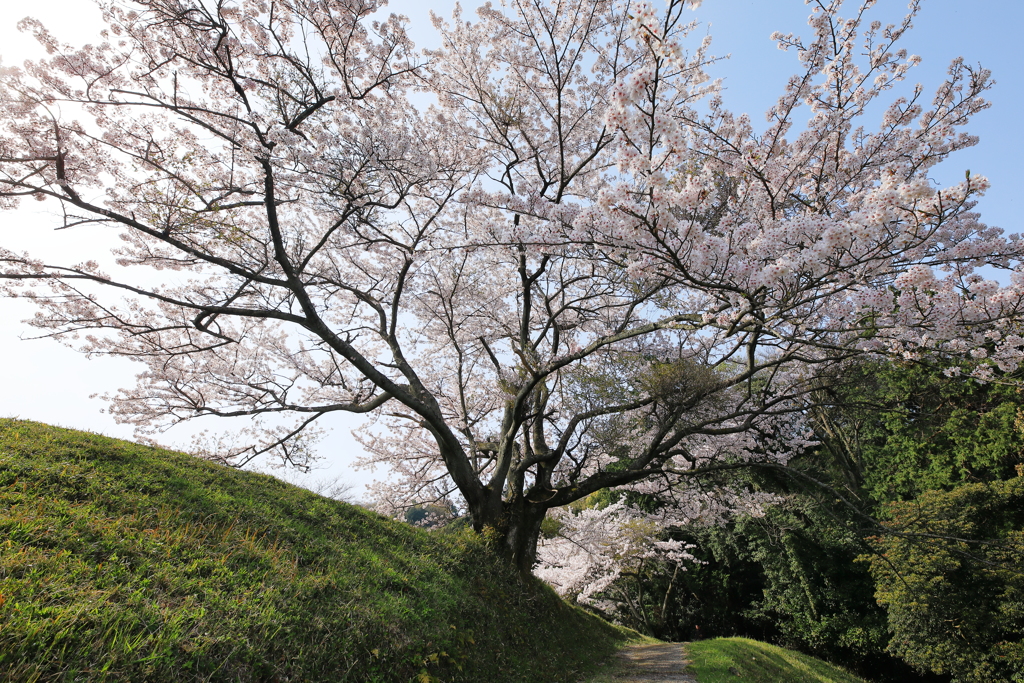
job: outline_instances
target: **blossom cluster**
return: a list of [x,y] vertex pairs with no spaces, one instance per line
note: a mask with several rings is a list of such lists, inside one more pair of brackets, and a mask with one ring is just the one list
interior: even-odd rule
[[592,507],[576,512],[561,510],[552,518],[558,522],[559,532],[550,538],[542,540],[539,546],[539,563],[533,573],[552,586],[560,595],[572,598],[584,604],[600,604],[607,612],[612,610],[606,599],[601,598],[602,593],[626,572],[638,570],[643,563],[654,561],[681,564],[695,561],[689,551],[694,546],[671,540],[659,540],[670,526],[684,523],[684,519],[664,513],[656,515],[646,514],[619,501],[602,508]]
[[[54,203],[65,228],[100,224],[120,237],[110,270],[91,254],[64,264],[0,249],[0,276],[7,292],[29,292],[41,312],[29,323],[90,353],[122,355],[143,364],[137,384],[110,398],[114,415],[148,433],[177,421],[208,416],[251,420],[251,430],[207,448],[210,456],[234,464],[268,453],[305,465],[317,425],[343,413],[371,417],[361,433],[365,466],[385,466],[392,475],[375,493],[393,511],[432,501],[458,501],[479,528],[505,526],[509,553],[525,568],[533,562],[537,519],[604,488],[692,490],[681,485],[729,467],[778,466],[811,442],[801,422],[822,383],[862,357],[959,360],[961,371],[987,381],[1018,369],[1024,348],[1020,325],[1024,293],[1022,240],[983,223],[973,209],[990,182],[978,174],[945,188],[930,179],[933,167],[977,141],[963,127],[986,106],[989,72],[956,59],[931,100],[902,82],[919,60],[901,46],[919,6],[890,27],[870,20],[872,1],[844,19],[841,2],[813,3],[808,36],[776,35],[800,65],[759,129],[750,116],[728,110],[708,37],[696,41],[687,2],[527,2],[482,6],[474,19],[435,20],[443,47],[417,54],[397,16],[375,21],[378,0],[296,0],[207,3],[183,1],[104,10],[111,30],[101,42],[79,49],[61,44],[35,21],[24,24],[50,51],[47,60],[0,71],[0,206],[31,197]],[[614,508],[605,532],[622,535],[620,559],[686,558],[654,533],[666,523]],[[599,544],[575,565],[571,590],[596,596],[616,554]],[[589,512],[560,520],[572,530],[599,515]]]

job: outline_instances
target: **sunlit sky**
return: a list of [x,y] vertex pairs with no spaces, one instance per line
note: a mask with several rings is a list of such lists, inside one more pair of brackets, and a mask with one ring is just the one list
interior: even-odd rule
[[[977,116],[967,130],[981,137],[980,145],[959,153],[931,173],[939,184],[959,182],[966,170],[989,177],[993,187],[979,205],[984,221],[1013,233],[1024,230],[1018,217],[1022,206],[1024,143],[1021,112],[1024,108],[1024,45],[1019,32],[1024,23],[1024,3],[1017,0],[924,0],[922,12],[902,46],[924,58],[907,80],[924,84],[926,93],[935,91],[953,57],[962,55],[970,65],[979,63],[993,72],[996,84],[989,96],[993,106]],[[104,402],[91,396],[114,392],[120,387],[131,386],[140,367],[124,359],[88,359],[50,339],[26,340],[34,331],[20,322],[34,313],[25,302],[0,299],[0,357],[3,369],[0,382],[0,417],[19,417],[131,439],[132,427],[117,424],[103,411]],[[725,78],[725,103],[735,112],[749,112],[756,125],[798,66],[795,54],[778,51],[769,39],[772,32],[807,34],[808,7],[800,0],[707,0],[692,16],[702,24],[694,34],[697,41],[708,31],[714,36],[712,53],[732,56],[711,69],[712,76]],[[39,19],[62,41],[73,44],[96,42],[103,23],[92,0],[49,0],[33,4],[4,0],[0,21],[0,58],[6,67],[42,55],[32,38],[17,31],[16,23],[27,14]],[[54,208],[32,203],[16,211],[0,212],[0,245],[17,250],[32,250],[55,245],[71,253],[87,253],[93,236],[52,230],[55,220],[44,212]],[[340,478],[360,485],[385,473],[353,472],[348,465],[360,449],[349,434],[357,419],[340,416],[331,423],[333,431],[319,446],[322,467],[311,475],[314,480]],[[454,2],[421,3],[399,0],[384,10],[407,15],[412,39],[421,47],[434,47],[437,41],[428,12],[450,17]],[[897,20],[907,4],[902,0],[879,0],[877,5],[883,21]],[[161,443],[185,446],[190,429],[161,435]],[[463,2],[467,16],[476,2]],[[216,431],[217,425],[212,422],[199,426]],[[870,129],[875,121],[862,122]]]

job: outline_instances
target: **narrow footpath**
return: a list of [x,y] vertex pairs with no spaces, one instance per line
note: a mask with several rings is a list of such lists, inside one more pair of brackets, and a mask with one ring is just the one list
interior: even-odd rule
[[617,683],[697,683],[696,677],[686,672],[686,663],[684,656],[683,643],[664,643],[650,645],[639,645],[628,647],[618,653],[615,671],[607,680]]

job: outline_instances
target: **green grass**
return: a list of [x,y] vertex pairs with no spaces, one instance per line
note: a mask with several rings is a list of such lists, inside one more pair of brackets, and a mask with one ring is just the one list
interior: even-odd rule
[[862,679],[832,665],[813,657],[758,641],[742,638],[719,638],[711,640],[693,642],[687,645],[687,654],[691,664],[690,669],[701,683],[864,683]]
[[182,454],[26,421],[0,420],[0,681],[332,681],[572,681],[593,670],[629,638],[628,634],[567,605],[538,581],[524,581],[492,555],[472,533],[425,532],[261,475],[236,471]]

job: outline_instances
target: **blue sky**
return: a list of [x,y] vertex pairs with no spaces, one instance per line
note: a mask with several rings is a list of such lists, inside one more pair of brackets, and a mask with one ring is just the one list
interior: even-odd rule
[[[980,64],[992,71],[996,84],[989,96],[994,106],[977,116],[968,131],[981,137],[980,145],[959,153],[931,173],[939,184],[958,183],[966,170],[989,177],[993,187],[979,205],[984,221],[1014,233],[1024,229],[1019,218],[1024,188],[1024,134],[1020,128],[1024,103],[1024,41],[1019,34],[1024,23],[1024,3],[1019,0],[924,0],[922,11],[903,46],[924,60],[909,76],[908,86],[920,81],[928,94],[939,85],[952,58],[962,55],[969,64]],[[4,360],[4,390],[0,392],[0,417],[19,417],[130,438],[131,430],[101,413],[103,402],[91,396],[132,384],[137,367],[122,359],[88,359],[50,340],[22,341],[33,332],[19,321],[33,314],[24,302],[0,300],[0,355]],[[795,54],[778,51],[768,37],[774,30],[806,35],[808,7],[800,0],[707,0],[692,16],[703,24],[695,32],[696,41],[708,31],[714,36],[712,53],[732,57],[712,68],[711,76],[725,78],[725,103],[736,112],[748,112],[757,125],[798,66]],[[89,236],[49,231],[51,224],[35,205],[15,212],[0,212],[0,245],[19,250],[58,246],[65,254],[88,248]],[[98,11],[89,0],[51,0],[23,10],[42,20],[61,39],[72,44],[96,41],[101,25]],[[315,478],[342,476],[362,483],[374,477],[367,473],[353,473],[346,467],[358,447],[347,434],[355,420],[337,420],[333,433],[319,446],[327,468],[314,474]],[[418,46],[436,46],[437,39],[429,19],[429,10],[449,17],[454,2],[419,3],[403,0],[389,4],[388,10],[409,16],[412,36]],[[23,15],[10,3],[0,18],[0,56],[5,65],[14,65],[39,54],[28,37],[18,33],[14,26]],[[907,5],[901,0],[879,0],[876,9],[882,22],[899,20]],[[165,443],[185,442],[185,434],[165,436]]]

